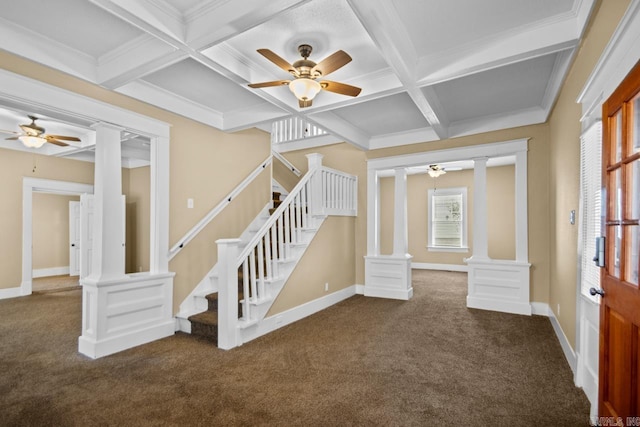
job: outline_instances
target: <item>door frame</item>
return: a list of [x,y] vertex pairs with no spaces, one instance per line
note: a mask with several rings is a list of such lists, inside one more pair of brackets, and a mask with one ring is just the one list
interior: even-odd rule
[[44,193],[63,195],[79,196],[84,193],[93,194],[94,188],[92,184],[87,184],[72,182],[27,177],[23,177],[22,218],[22,279],[20,287],[20,295],[23,296],[32,294],[33,266],[33,229],[32,225],[33,217],[33,193],[37,192]]
[[[585,84],[577,99],[582,108],[582,116],[580,120],[582,125],[582,132],[586,131],[591,125],[602,118],[602,104],[613,92],[640,59],[640,51],[637,47],[637,42],[640,37],[640,2],[634,1],[629,4],[628,8]],[[579,284],[576,293],[576,348],[579,352],[581,348],[580,338],[584,336],[586,324],[583,319],[592,316],[584,311],[594,307],[585,307],[580,303],[582,299]],[[582,377],[579,371],[581,365],[579,362],[574,379],[577,386],[581,386]],[[597,400],[592,402],[591,415],[598,414]],[[581,268],[578,264],[578,278],[581,274]],[[585,356],[578,354],[578,360]],[[589,256],[589,253],[582,256]]]

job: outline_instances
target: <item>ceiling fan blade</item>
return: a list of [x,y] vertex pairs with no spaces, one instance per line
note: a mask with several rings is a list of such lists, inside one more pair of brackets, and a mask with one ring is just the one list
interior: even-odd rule
[[276,81],[272,81],[259,83],[255,83],[249,84],[249,87],[254,88],[260,88],[278,86],[287,85],[291,82],[288,80],[280,80]]
[[311,71],[311,75],[314,75],[314,72],[317,71],[321,72],[323,76],[325,76],[349,63],[352,59],[345,51],[339,50],[328,57],[324,59],[315,65]]
[[17,140],[20,138],[17,136],[15,137],[4,138],[6,139],[4,140]]
[[12,134],[19,135],[19,133],[17,132],[8,130],[0,129],[0,133]]
[[70,141],[80,142],[82,140],[81,139],[71,136],[55,135],[51,135],[49,134],[44,136],[47,139],[51,138],[59,140]]
[[300,108],[304,108],[311,107],[312,103],[312,100],[299,100],[299,106]]
[[354,97],[359,95],[361,91],[361,88],[342,83],[330,81],[323,81],[319,83],[321,84],[323,90]]
[[258,49],[257,52],[264,56],[267,59],[285,71],[297,75],[297,70],[287,61],[272,51],[268,49]]
[[64,147],[70,145],[52,138],[47,138],[46,141],[47,142],[55,145]]

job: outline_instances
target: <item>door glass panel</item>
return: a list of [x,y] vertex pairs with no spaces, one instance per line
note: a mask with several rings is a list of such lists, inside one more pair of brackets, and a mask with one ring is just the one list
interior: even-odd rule
[[632,133],[631,138],[632,143],[630,145],[630,155],[635,153],[640,152],[640,94],[632,101],[631,105],[632,111],[630,115],[632,121],[631,128]]
[[627,178],[627,193],[628,219],[636,220],[640,219],[640,160],[636,160],[627,166],[628,173]]
[[611,182],[609,183],[610,193],[610,202],[611,216],[609,220],[622,220],[622,195],[621,168],[618,168],[610,173],[610,178]]
[[612,163],[616,163],[622,160],[622,108],[614,116],[615,142],[614,140],[615,145],[615,149],[613,150],[614,158],[612,159]]
[[640,254],[640,226],[625,226],[626,240],[627,245],[625,253],[625,280],[630,283],[638,285],[638,273]]
[[620,278],[620,260],[622,244],[622,226],[611,226],[610,231],[611,231],[610,235],[614,237],[613,248],[613,253],[611,258],[611,264],[609,267],[609,274],[615,277]]

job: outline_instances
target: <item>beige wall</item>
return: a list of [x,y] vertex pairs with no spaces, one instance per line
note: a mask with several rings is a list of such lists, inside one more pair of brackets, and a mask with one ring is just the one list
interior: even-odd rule
[[[355,238],[355,219],[351,217],[328,217],[319,230],[314,239],[307,249],[303,257],[294,270],[290,278],[270,309],[267,315],[271,316],[305,303],[351,286],[355,284]],[[328,291],[325,291],[325,284],[328,284]]]
[[[366,240],[358,239],[358,234],[366,233],[366,165],[364,152],[348,144],[342,143],[312,149],[283,153],[288,160],[304,173],[308,170],[307,154],[318,153],[324,155],[323,165],[358,176],[358,217],[329,217],[319,231],[271,309],[268,315],[272,315],[355,284],[364,284],[364,277],[358,278],[358,266],[366,252]],[[274,178],[284,185],[280,178],[280,173],[288,171],[274,168]],[[324,291],[324,284],[329,282],[329,292]]]
[[79,196],[68,196],[44,193],[33,193],[32,202],[32,266],[33,270],[69,266],[69,201],[79,201]]
[[[92,163],[82,162],[38,155],[33,153],[4,149],[0,149],[0,201],[0,236],[2,236],[2,245],[0,245],[0,289],[12,288],[20,286],[22,279],[21,274],[22,256],[22,189],[23,177],[41,178],[92,184],[94,167]],[[36,227],[40,227],[40,222],[37,218],[43,211],[34,205],[34,221]],[[40,261],[34,260],[34,268],[43,268],[38,266]],[[34,244],[39,250],[40,244],[34,240]],[[65,216],[68,223],[68,206]],[[66,264],[54,266],[68,266],[68,258]],[[34,239],[41,238],[34,235]],[[68,240],[68,224],[67,229]]]
[[[268,133],[257,130],[250,130],[228,134],[200,123],[149,105],[0,50],[0,66],[9,71],[34,79],[163,121],[171,125],[170,166],[170,245],[172,245],[270,154],[270,142]],[[174,310],[215,263],[217,251],[214,238],[221,237],[235,237],[270,199],[270,170],[266,170],[254,184],[245,197],[239,197],[226,212],[213,222],[205,233],[187,246],[170,264],[169,269],[176,272],[174,283]],[[0,196],[10,203],[3,203],[0,212],[3,239],[11,243],[0,248],[0,288],[16,287],[20,285],[21,243],[21,209],[16,209],[21,203],[21,176],[32,176],[32,156],[3,149],[0,158],[0,177],[3,178]],[[39,156],[40,161],[35,177],[89,183],[93,183],[93,164]],[[194,198],[194,209],[187,209],[187,198]]]
[[[129,169],[127,174],[126,195],[126,262],[125,271],[128,273],[140,271],[149,271],[150,247],[150,167],[141,167],[139,168]],[[123,173],[123,191],[125,186],[124,175]]]
[[579,209],[579,167],[580,151],[579,146],[581,106],[575,101],[629,4],[629,0],[606,0],[599,3],[578,53],[570,70],[549,120],[551,146],[549,155],[550,169],[550,191],[549,195],[550,213],[550,237],[549,249],[551,262],[550,269],[550,305],[571,345],[575,348],[577,276],[577,247],[578,225],[569,224],[569,211]]
[[[408,250],[413,257],[412,262],[421,263],[465,265],[463,259],[472,255],[473,229],[473,202],[474,198],[473,169],[449,172],[435,179],[426,174],[409,175],[407,180],[408,238]],[[440,252],[427,250],[428,234],[428,189],[441,188],[467,187],[467,194],[468,252]],[[515,179],[513,166],[489,167],[487,172],[488,210],[488,240],[489,256],[495,259],[515,259]],[[394,177],[381,178],[381,254],[391,254],[393,250]]]

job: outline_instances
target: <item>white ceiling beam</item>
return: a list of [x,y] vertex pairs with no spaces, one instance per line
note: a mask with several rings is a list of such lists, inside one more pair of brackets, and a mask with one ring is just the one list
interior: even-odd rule
[[185,17],[186,28],[187,32],[186,43],[196,50],[201,50],[229,39],[234,36],[246,31],[271,19],[280,14],[311,1],[309,0],[273,0],[266,2],[262,0],[230,0],[227,1],[202,2],[200,7],[196,7],[188,12]]
[[489,39],[484,39],[466,44],[463,48],[450,50],[438,55],[431,55],[419,59],[417,69],[417,84],[421,86],[432,85],[529,59],[575,48],[579,42],[575,19],[566,19],[561,21],[555,21],[550,24],[538,26],[532,29],[515,31],[499,34]]
[[328,132],[357,147],[364,150],[369,150],[369,136],[367,135],[358,128],[341,118],[332,112],[328,111],[322,113],[310,115],[302,118],[308,121],[323,128]]
[[0,18],[0,38],[3,42],[1,48],[14,54],[42,64],[88,81],[96,82],[97,70],[97,61],[93,57],[62,44],[4,19]]
[[[439,106],[437,98],[428,99],[416,83],[416,62],[417,54],[403,23],[392,3],[384,0],[348,0],[349,4],[367,32],[377,46],[385,60],[394,71],[408,94],[441,140],[448,137],[447,125],[448,121],[443,110]],[[430,94],[435,97],[435,92]]]
[[[105,10],[137,27],[156,39],[155,43],[147,39],[130,43],[101,58],[99,72],[101,85],[115,89],[190,56],[201,60],[199,51],[211,45],[225,40],[265,21],[289,8],[310,0],[283,0],[271,2],[267,5],[258,0],[245,1],[241,5],[233,1],[203,3],[203,7],[191,11],[188,17],[183,17],[178,11],[163,0],[89,0]],[[186,37],[187,32],[195,38],[187,42]],[[209,67],[219,72],[215,67]]]
[[147,82],[136,80],[116,89],[116,91],[159,107],[183,116],[217,128],[222,130],[223,124],[223,117],[221,113],[212,109],[172,93]]
[[146,32],[153,33],[157,36],[163,38],[168,44],[173,40],[182,44],[185,40],[185,26],[180,12],[168,3],[162,0],[89,0],[93,3],[99,6],[113,14],[127,21]]

